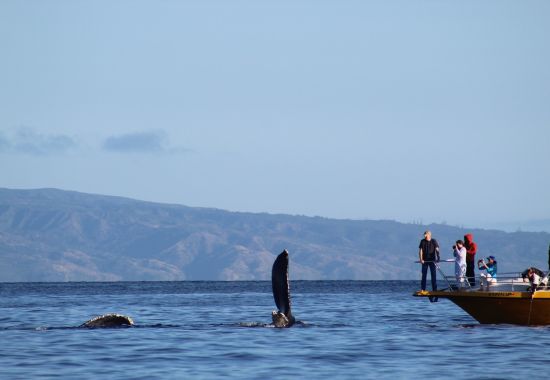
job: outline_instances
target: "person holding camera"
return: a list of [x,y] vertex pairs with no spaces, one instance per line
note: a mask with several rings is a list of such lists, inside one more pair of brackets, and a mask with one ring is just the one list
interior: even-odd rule
[[480,273],[480,286],[481,284],[480,290],[489,290],[489,284],[496,282],[497,272],[497,262],[494,256],[489,256],[486,263],[483,259],[478,261],[478,270],[486,270],[486,273]]
[[464,287],[464,281],[466,273],[466,257],[467,253],[466,249],[462,240],[457,240],[455,245],[453,247],[453,254],[455,258],[455,276],[458,283],[459,288]]

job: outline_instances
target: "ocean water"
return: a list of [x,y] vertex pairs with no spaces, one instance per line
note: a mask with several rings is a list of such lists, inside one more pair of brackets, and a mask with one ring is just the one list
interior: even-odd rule
[[[253,379],[298,378],[334,378],[411,379],[420,377],[448,379],[507,379],[545,375],[550,361],[550,327],[527,327],[504,325],[480,325],[448,300],[433,303],[412,296],[419,283],[404,281],[293,281],[291,285],[293,313],[301,323],[291,328],[281,329],[269,327],[274,306],[270,282],[129,282],[107,283],[0,283],[0,379],[58,378],[77,379],[183,379],[236,378]],[[87,329],[77,327],[89,318],[113,311],[131,316],[136,324],[135,328]]]

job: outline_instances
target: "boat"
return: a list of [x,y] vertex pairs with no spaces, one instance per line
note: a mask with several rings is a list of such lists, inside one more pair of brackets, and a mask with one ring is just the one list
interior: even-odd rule
[[518,273],[499,274],[495,282],[489,283],[487,288],[482,290],[474,287],[470,287],[466,280],[462,287],[453,276],[445,276],[438,262],[435,266],[442,275],[448,286],[442,290],[430,291],[417,291],[413,295],[417,297],[427,297],[431,300],[442,299],[447,299],[461,308],[481,324],[508,324],[532,326],[543,325],[550,325],[550,289],[546,288],[531,291],[532,284],[526,280]]

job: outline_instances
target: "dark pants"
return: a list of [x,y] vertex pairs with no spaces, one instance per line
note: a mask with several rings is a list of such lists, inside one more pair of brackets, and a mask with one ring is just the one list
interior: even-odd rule
[[432,290],[437,290],[436,268],[435,263],[433,262],[426,262],[422,264],[422,273],[421,286],[421,290],[426,290],[426,282],[428,266],[430,268],[430,272],[431,280]]
[[466,276],[470,286],[475,286],[475,280],[474,261],[466,261]]

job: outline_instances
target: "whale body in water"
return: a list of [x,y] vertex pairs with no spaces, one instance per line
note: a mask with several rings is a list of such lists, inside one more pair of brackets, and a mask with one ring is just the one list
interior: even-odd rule
[[272,311],[272,319],[274,327],[290,327],[296,322],[291,310],[290,289],[288,272],[289,260],[289,254],[286,249],[277,256],[272,268],[272,289],[275,302],[278,309],[277,311]]
[[93,328],[102,328],[125,327],[129,327],[134,325],[133,319],[127,316],[113,313],[114,314],[107,314],[95,317],[83,323],[80,327]]

